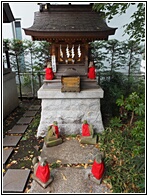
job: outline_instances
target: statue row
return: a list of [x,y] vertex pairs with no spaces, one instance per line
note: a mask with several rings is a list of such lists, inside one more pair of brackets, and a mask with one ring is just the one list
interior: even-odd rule
[[[53,177],[50,173],[50,170],[48,165],[47,158],[42,158],[39,156],[38,158],[34,157],[32,162],[34,166],[34,173],[32,176],[32,178],[38,182],[43,188],[45,188],[52,182],[54,178]],[[44,140],[46,147],[48,147],[55,146],[61,144],[63,141],[59,131],[58,124],[55,120],[53,123],[53,124],[48,127],[48,130],[46,136],[45,135]],[[90,179],[99,184],[100,184],[105,170],[104,162],[102,160],[102,156],[99,152],[99,154],[97,154],[94,160],[91,170]],[[97,142],[97,136],[94,132],[93,127],[91,124],[88,124],[87,120],[84,120],[82,126],[82,132],[80,144],[96,144]]]

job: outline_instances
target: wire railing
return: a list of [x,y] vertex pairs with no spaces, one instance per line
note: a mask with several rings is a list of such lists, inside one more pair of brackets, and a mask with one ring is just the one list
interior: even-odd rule
[[[43,81],[45,76],[45,72],[37,71],[35,72],[29,72],[19,73],[21,84],[21,96],[24,97],[28,98],[37,97],[37,92],[42,85],[43,85]],[[97,73],[97,82],[100,86],[102,81],[109,81],[111,78],[111,74],[107,73]],[[19,97],[20,97],[20,85],[18,77],[18,73],[16,71],[16,81],[17,89]],[[139,78],[144,79],[145,77],[144,75],[140,74],[133,74],[132,76],[136,78]],[[126,74],[125,75],[126,77]]]

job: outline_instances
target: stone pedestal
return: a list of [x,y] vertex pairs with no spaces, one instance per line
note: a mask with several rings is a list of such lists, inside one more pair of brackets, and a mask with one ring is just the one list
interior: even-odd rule
[[38,94],[38,99],[42,99],[41,112],[41,116],[40,123],[38,128],[37,137],[41,136],[42,137],[43,137],[47,134],[48,126],[52,124],[53,121],[57,121],[60,133],[68,135],[73,134],[81,134],[82,130],[82,123],[85,119],[86,120],[91,124],[94,126],[94,131],[97,132],[95,133],[102,132],[104,128],[102,122],[102,118],[100,110],[100,98],[103,98],[103,90],[99,87],[95,89],[91,88],[92,89],[85,89],[80,92],[68,92],[62,93],[59,85],[58,84],[56,88],[56,84],[53,89],[51,84],[47,85],[46,83],[39,89]]

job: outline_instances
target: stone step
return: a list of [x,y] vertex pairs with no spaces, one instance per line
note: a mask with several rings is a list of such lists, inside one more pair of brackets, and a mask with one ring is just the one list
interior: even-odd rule
[[30,110],[33,111],[31,110],[36,111],[37,111],[42,107],[39,105],[33,105],[29,108],[29,112]]
[[11,148],[5,149],[4,147],[3,152],[3,164],[6,164],[7,161],[13,151],[13,148]]
[[34,117],[37,113],[37,111],[26,111],[24,115],[22,116],[27,117]]
[[74,138],[75,139],[67,140],[66,140],[61,144],[57,146],[50,147],[46,147],[45,142],[41,153],[41,157],[47,157],[49,163],[53,163],[57,161],[58,160],[60,160],[62,164],[69,164],[86,163],[90,163],[90,160],[93,161],[94,157],[99,150],[93,145],[81,145],[78,140]]
[[21,169],[8,169],[4,177],[3,178],[3,192],[6,193],[22,193],[24,191],[27,181],[29,177],[30,171],[29,169],[25,170]]
[[[81,82],[86,82],[93,83],[93,82],[97,83],[96,79],[90,79],[85,76],[81,76],[81,78],[80,76]],[[54,83],[52,84],[57,83],[61,83],[61,77],[51,80],[43,80],[44,83]],[[70,77],[70,76],[69,75],[69,77]]]
[[7,136],[4,138],[3,139],[3,147],[16,147],[22,136],[16,136],[12,135],[14,136]]
[[30,193],[42,193],[46,194],[59,193],[68,193],[66,194],[72,193],[70,194],[79,193],[83,194],[85,193],[89,194],[96,193],[97,195],[103,193],[110,193],[110,191],[105,184],[101,184],[99,185],[96,183],[95,183],[89,179],[89,176],[91,172],[91,168],[89,167],[85,169],[79,168],[65,167],[67,168],[64,168],[52,169],[51,174],[54,178],[53,182],[45,189],[44,189],[35,181],[32,182],[32,187],[31,185]]
[[21,134],[25,133],[25,132],[28,127],[28,125],[15,125],[12,129],[7,132],[10,134]]
[[33,119],[33,117],[23,117],[15,124],[22,124],[20,125],[30,124]]

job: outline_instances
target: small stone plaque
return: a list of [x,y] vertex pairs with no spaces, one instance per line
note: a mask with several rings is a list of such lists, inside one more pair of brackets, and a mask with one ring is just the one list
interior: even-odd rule
[[3,147],[9,147],[10,146],[15,147],[18,143],[22,136],[6,136],[3,140]]
[[29,169],[25,170],[21,169],[8,169],[8,170],[3,178],[3,192],[12,192],[10,193],[15,192],[13,193],[23,192],[29,176],[30,172],[30,170]]
[[3,149],[3,164],[5,164],[8,159],[13,151],[13,148],[8,148],[10,149]]
[[21,125],[26,124],[30,124],[33,119],[33,117],[23,117],[16,123],[19,124],[23,124]]
[[28,126],[29,125],[15,125],[12,129],[8,131],[8,133],[13,134],[20,134],[25,132]]
[[40,109],[41,106],[39,105],[33,105],[28,109],[31,110],[36,111]]
[[37,113],[37,111],[28,111],[22,116],[31,117],[32,117],[36,115]]

